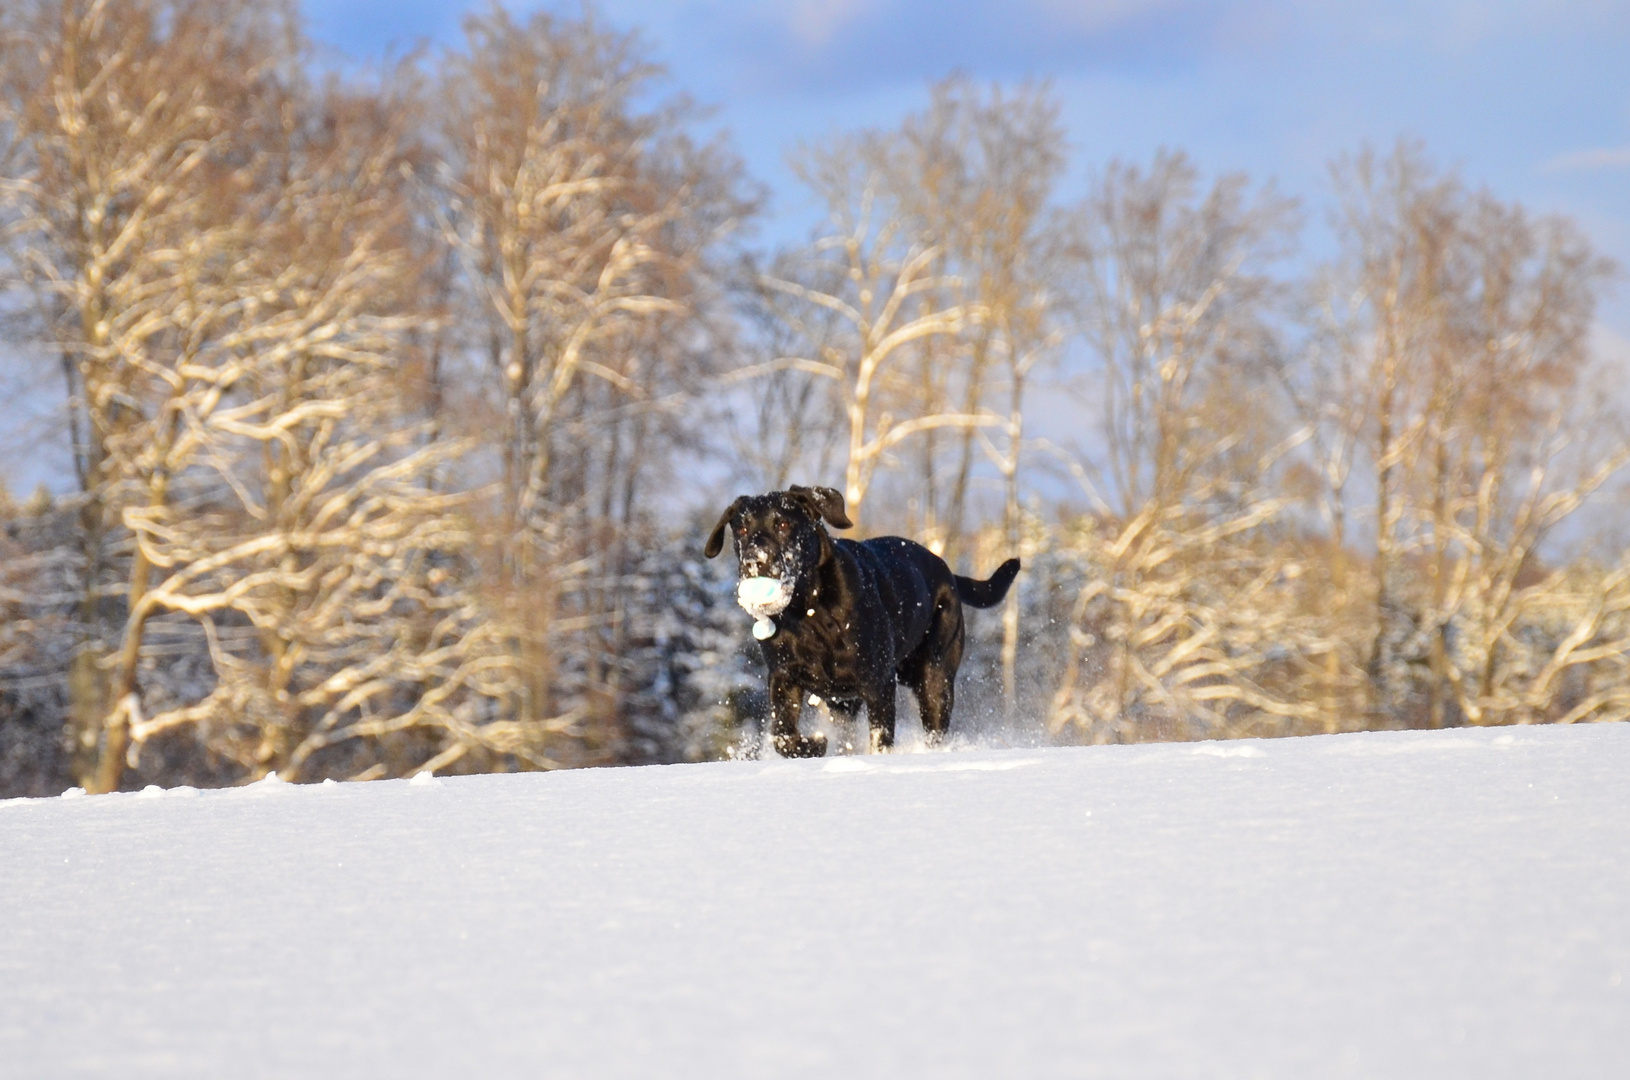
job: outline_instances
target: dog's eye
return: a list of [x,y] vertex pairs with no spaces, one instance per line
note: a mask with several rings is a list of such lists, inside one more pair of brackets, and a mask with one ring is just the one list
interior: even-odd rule
[[777,520],[776,527],[777,532],[783,535],[787,534],[790,530],[791,526],[790,522],[785,519]]

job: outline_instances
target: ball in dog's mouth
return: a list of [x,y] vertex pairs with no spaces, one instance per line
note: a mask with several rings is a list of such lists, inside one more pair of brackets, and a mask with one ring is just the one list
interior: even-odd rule
[[776,615],[786,608],[791,600],[791,590],[783,579],[774,577],[750,577],[742,580],[738,586],[738,603],[751,614],[760,618]]
[[774,635],[777,629],[772,617],[785,609],[791,600],[791,589],[782,578],[757,576],[744,579],[738,584],[738,604],[756,619],[752,632],[757,640],[764,640]]

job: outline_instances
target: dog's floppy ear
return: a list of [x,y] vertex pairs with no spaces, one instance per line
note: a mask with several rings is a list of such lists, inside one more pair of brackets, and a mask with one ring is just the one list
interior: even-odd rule
[[729,526],[731,519],[738,511],[746,500],[747,496],[738,496],[724,512],[708,537],[704,550],[704,556],[710,559],[718,555],[723,548],[725,532]]
[[835,528],[847,529],[853,526],[846,513],[843,494],[830,487],[817,487],[813,488],[794,485],[789,488],[789,492],[808,501],[822,519]]

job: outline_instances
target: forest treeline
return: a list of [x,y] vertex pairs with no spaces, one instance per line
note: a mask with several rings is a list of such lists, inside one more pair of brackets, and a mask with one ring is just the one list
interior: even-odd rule
[[584,16],[471,16],[461,44],[362,75],[320,75],[292,12],[253,0],[22,0],[0,15],[0,301],[5,360],[56,394],[72,473],[52,489],[0,498],[0,789],[11,794],[283,779],[338,779],[708,758],[752,746],[754,655],[724,567],[701,559],[700,537],[728,494],[801,482],[840,486],[860,533],[912,535],[968,573],[1021,553],[1028,565],[1005,609],[978,622],[962,689],[967,725],[1073,742],[1290,734],[1371,728],[1614,720],[1630,716],[1630,572],[1621,489],[1630,440],[1610,373],[1589,348],[1595,301],[1617,272],[1575,225],[1474,189],[1412,142],[1331,163],[1328,258],[1302,252],[1308,209],[1242,174],[1208,177],[1180,151],[1095,168],[1079,197],[1067,195],[1067,139],[1050,89],[945,80],[899,126],[842,134],[794,152],[795,173],[828,213],[809,241],[763,252],[750,243],[761,197],[724,140],[700,138],[702,114],[664,84],[636,38]]

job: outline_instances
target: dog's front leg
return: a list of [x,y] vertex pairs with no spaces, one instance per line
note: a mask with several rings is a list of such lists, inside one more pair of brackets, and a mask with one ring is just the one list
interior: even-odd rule
[[802,690],[788,676],[772,671],[769,681],[772,741],[776,751],[786,758],[824,757],[827,748],[825,737],[817,733],[813,738],[799,735],[798,725],[802,704]]
[[896,714],[894,685],[891,681],[886,689],[868,693],[865,700],[870,739],[870,749],[874,754],[892,749],[895,739]]

